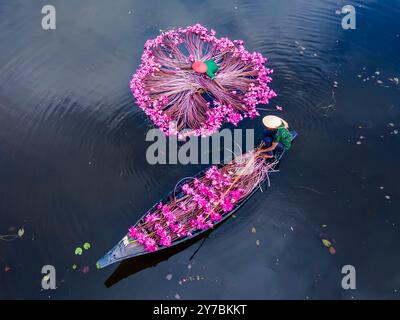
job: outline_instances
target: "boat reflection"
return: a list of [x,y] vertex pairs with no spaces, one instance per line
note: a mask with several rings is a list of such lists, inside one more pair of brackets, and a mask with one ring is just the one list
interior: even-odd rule
[[111,275],[105,282],[105,286],[109,288],[116,284],[120,281],[145,269],[156,266],[158,263],[168,260],[172,256],[186,249],[194,244],[194,243],[199,242],[200,244],[197,248],[192,255],[189,260],[192,260],[196,254],[200,249],[210,233],[214,230],[210,229],[197,237],[191,238],[186,241],[172,247],[152,253],[130,258],[121,262],[116,269]]

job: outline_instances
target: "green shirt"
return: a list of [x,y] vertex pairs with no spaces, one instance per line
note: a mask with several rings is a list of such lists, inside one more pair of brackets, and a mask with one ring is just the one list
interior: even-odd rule
[[274,142],[279,143],[281,143],[285,149],[285,150],[289,150],[291,146],[292,138],[292,136],[290,132],[284,127],[281,127],[277,129],[275,134],[274,137]]

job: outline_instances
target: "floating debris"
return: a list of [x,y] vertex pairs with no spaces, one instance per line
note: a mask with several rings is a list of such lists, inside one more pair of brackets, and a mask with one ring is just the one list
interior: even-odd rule
[[83,250],[82,249],[81,247],[78,247],[76,248],[74,253],[76,254],[74,255],[82,255]]
[[357,141],[356,143],[357,145],[361,145],[363,143],[361,141]]
[[389,195],[385,195],[385,197],[387,200],[391,200],[391,197]]
[[181,298],[179,294],[175,294],[174,297],[179,300],[181,299]]
[[72,267],[73,270],[76,270],[78,266],[75,264],[73,264]]
[[90,270],[90,267],[89,266],[85,266],[85,268],[84,266],[82,270],[83,274],[87,274]]
[[172,274],[168,274],[166,277],[166,278],[169,282],[173,277],[173,275]]
[[328,248],[332,246],[331,242],[330,241],[326,239],[322,239],[322,242],[324,246],[328,247]]
[[256,245],[259,246],[260,246],[260,240],[256,240]]
[[328,226],[325,224],[324,224],[320,227],[325,228]]
[[178,283],[181,285],[187,282],[192,281],[196,281],[205,280],[205,277],[200,275],[195,275],[197,276],[191,276],[184,278],[181,279]]
[[7,272],[11,271],[11,267],[7,266],[6,267],[5,265],[4,272],[8,273]]
[[256,229],[254,226],[251,230],[251,233],[255,234],[256,233]]
[[336,249],[335,249],[330,241],[326,239],[322,239],[322,242],[324,246],[328,248],[329,252],[331,255],[335,255],[336,253]]
[[25,233],[24,228],[20,228],[18,231],[18,235],[21,239],[23,237],[24,233]]
[[[24,228],[20,228],[17,232],[16,234],[8,234],[0,235],[0,240],[6,241],[7,242],[15,240],[19,238],[22,238],[24,234],[25,233]],[[9,232],[13,232],[17,229],[16,228],[12,226],[8,229]]]

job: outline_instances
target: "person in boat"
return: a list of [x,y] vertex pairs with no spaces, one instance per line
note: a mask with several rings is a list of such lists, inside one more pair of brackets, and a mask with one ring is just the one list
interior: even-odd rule
[[285,151],[290,149],[292,140],[292,136],[288,129],[289,129],[288,123],[284,120],[277,116],[272,115],[268,115],[262,119],[265,128],[263,134],[263,140],[264,144],[263,149],[264,157],[268,159],[273,157],[275,152],[280,152]]

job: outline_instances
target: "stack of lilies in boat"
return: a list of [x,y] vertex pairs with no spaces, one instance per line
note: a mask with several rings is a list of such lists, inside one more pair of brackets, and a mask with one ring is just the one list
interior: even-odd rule
[[241,200],[245,199],[256,188],[263,182],[268,179],[268,174],[274,169],[274,163],[267,163],[260,152],[256,149],[237,157],[231,162],[220,168],[212,166],[202,176],[193,178],[181,187],[178,196],[174,195],[166,204],[161,202],[137,224],[129,229],[127,241],[140,243],[149,252],[155,251],[162,247],[169,247],[175,241],[190,236],[199,231],[211,228],[227,214],[231,212]]

